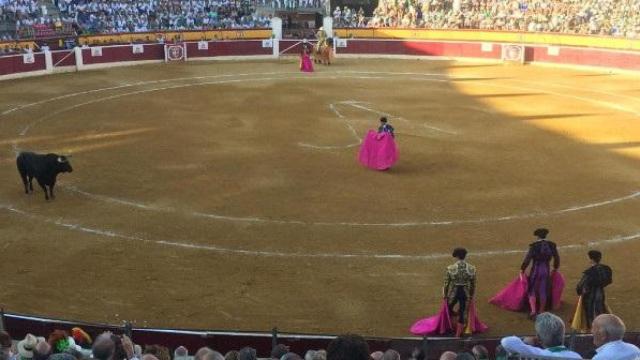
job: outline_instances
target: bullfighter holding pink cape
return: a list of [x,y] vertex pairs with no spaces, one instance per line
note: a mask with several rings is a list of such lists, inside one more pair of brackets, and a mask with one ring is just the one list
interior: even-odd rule
[[[476,277],[476,271],[475,267],[465,261],[467,250],[463,248],[456,248],[453,252],[453,256],[459,260],[456,263],[447,267],[443,292],[443,301],[438,314],[431,317],[419,320],[411,326],[410,332],[416,335],[443,335],[451,333],[455,331],[455,336],[460,337],[466,334],[480,333],[485,331],[489,328],[478,319],[473,297],[475,293]],[[457,306],[457,312],[453,310]]]
[[[491,303],[507,310],[518,311],[530,310],[529,317],[533,319],[538,314],[550,309],[556,310],[560,307],[562,292],[564,288],[564,278],[559,271],[560,259],[555,243],[546,239],[548,229],[539,228],[534,233],[538,240],[530,244],[529,249],[521,267],[521,273],[515,280],[510,283],[489,301]],[[525,276],[525,271],[531,262],[529,277]],[[550,263],[553,258],[553,270],[550,269]]]
[[386,116],[380,119],[381,124],[377,132],[373,130],[369,130],[364,139],[359,151],[358,159],[361,164],[371,169],[378,170],[386,170],[392,167],[396,162],[398,158],[398,153],[394,138],[394,128],[387,123]]

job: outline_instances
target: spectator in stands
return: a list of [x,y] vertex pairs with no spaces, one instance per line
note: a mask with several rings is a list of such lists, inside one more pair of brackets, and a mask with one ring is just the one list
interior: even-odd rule
[[64,353],[58,353],[52,354],[49,358],[49,360],[82,360],[83,358],[82,356],[78,358],[77,358],[70,354],[66,352],[62,352]]
[[371,353],[370,356],[372,360],[382,360],[383,356],[384,356],[384,352],[380,351],[376,351],[376,352]]
[[281,360],[303,360],[301,356],[293,352],[289,352],[282,356]]
[[635,360],[640,358],[640,349],[634,345],[624,342],[623,339],[626,329],[624,322],[618,316],[611,314],[603,314],[596,317],[593,322],[592,327],[593,340],[597,353],[592,360]]
[[395,350],[391,349],[389,349],[385,351],[383,355],[382,360],[401,360],[400,354]]
[[188,350],[187,348],[183,346],[178,346],[174,351],[174,353],[173,360],[187,360],[188,358]]
[[144,353],[145,354],[151,354],[153,355],[160,360],[171,360],[171,358],[170,353],[168,348],[160,345],[147,345],[149,346],[145,346]]
[[51,353],[51,346],[45,341],[39,341],[36,346],[34,350],[34,355],[33,360],[47,360]]
[[327,352],[324,350],[319,350],[315,351],[312,357],[312,360],[326,360],[327,358]]
[[254,348],[250,347],[243,347],[239,352],[238,356],[238,360],[256,360],[257,358],[256,351]]
[[327,349],[327,360],[369,360],[369,348],[364,338],[358,335],[350,334],[345,334],[337,337],[330,342]]
[[489,354],[488,350],[485,346],[481,345],[475,345],[472,349],[472,353],[477,360],[489,360]]
[[473,354],[472,354],[468,352],[461,352],[456,355],[456,360],[476,360],[476,359]]
[[238,360],[238,351],[234,350],[230,351],[229,351],[224,355],[225,360]]
[[442,360],[456,360],[457,355],[455,352],[449,351],[444,351],[446,352],[442,353],[439,359]]
[[309,350],[305,353],[304,358],[304,360],[313,360],[313,357],[316,351],[314,350]]
[[12,339],[10,335],[5,331],[0,331],[0,353],[5,356],[6,356],[7,360],[13,356],[12,345]]
[[495,359],[498,360],[507,360],[508,358],[508,354],[506,350],[501,345],[497,345],[495,351]]
[[205,354],[202,358],[202,360],[225,360],[225,358],[220,352],[213,350],[211,350],[211,351]]
[[213,351],[213,350],[207,347],[203,347],[199,349],[198,350],[194,356],[194,360],[203,360],[203,357],[208,353]]
[[92,349],[93,358],[99,360],[111,360],[112,357],[115,351],[115,344],[111,337],[112,334],[107,332],[100,335],[96,338],[93,344]]
[[279,359],[287,353],[288,353],[290,348],[287,346],[283,344],[277,344],[277,345],[273,347],[270,354],[272,359]]
[[412,352],[410,359],[411,360],[425,360],[426,356],[426,354],[424,350],[422,348],[416,347]]
[[526,344],[519,338],[515,336],[506,337],[501,340],[501,344],[507,352],[524,356],[541,356],[567,358],[582,359],[579,354],[570,350],[564,346],[565,325],[562,319],[551,313],[545,312],[537,316],[535,322],[535,329],[537,337],[543,348],[540,348]]
[[33,359],[34,355],[34,350],[37,344],[37,340],[35,336],[31,334],[27,334],[24,339],[17,343],[17,348],[18,356],[17,360],[29,360]]

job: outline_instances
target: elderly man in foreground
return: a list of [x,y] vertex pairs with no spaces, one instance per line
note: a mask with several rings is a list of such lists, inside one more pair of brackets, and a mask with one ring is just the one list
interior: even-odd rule
[[640,359],[640,349],[634,345],[627,343],[622,340],[624,336],[626,329],[625,325],[619,317],[611,314],[603,314],[596,317],[592,324],[593,343],[598,348],[596,349],[597,355],[593,356],[593,360],[633,360]]
[[515,336],[506,337],[501,340],[501,344],[507,352],[524,356],[540,356],[576,359],[582,359],[581,355],[568,349],[564,345],[565,325],[562,319],[551,313],[546,312],[536,316],[535,327],[537,337],[543,348],[528,345],[519,338]]

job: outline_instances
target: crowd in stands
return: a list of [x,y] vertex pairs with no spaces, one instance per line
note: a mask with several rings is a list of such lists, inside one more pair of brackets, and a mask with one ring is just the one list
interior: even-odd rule
[[257,0],[257,3],[262,6],[272,7],[278,9],[284,9],[307,8],[319,8],[325,6],[327,0]]
[[165,0],[140,0],[136,1],[124,0],[58,0],[58,5],[64,19],[76,22],[85,31],[99,33],[141,32],[160,30],[179,30],[228,29],[235,29],[269,27],[270,19],[266,16],[259,16],[255,11],[255,6],[248,1],[212,0],[193,0],[187,1]]
[[[276,345],[266,357],[259,357],[255,349],[250,347],[245,347],[237,351],[228,351],[225,355],[213,349],[206,347],[201,348],[191,355],[186,347],[180,346],[173,351],[173,356],[168,348],[160,345],[146,345],[144,348],[135,344],[125,335],[116,335],[110,332],[101,333],[94,339],[80,328],[73,328],[71,332],[56,330],[46,338],[28,334],[21,341],[13,341],[7,332],[0,331],[0,360],[86,360],[90,359],[103,360],[255,360],[259,359],[284,360],[402,360],[401,354],[394,350],[370,352],[367,342],[361,336],[349,334],[338,336],[329,343],[326,350],[310,350],[303,354],[292,352],[289,347],[282,344]],[[536,336],[523,339],[513,336],[503,338],[493,355],[483,345],[477,345],[468,351],[456,352],[446,351],[440,355],[440,360],[502,360],[514,355],[531,358],[540,357],[553,357],[565,359],[582,359],[581,355],[565,347],[565,324],[559,317],[550,313],[542,313],[536,318],[535,325]],[[592,326],[593,342],[595,348],[593,360],[640,360],[640,350],[632,344],[623,341],[626,328],[621,319],[612,314],[602,314],[595,319]],[[423,349],[416,348],[407,360],[426,360],[426,355]]]
[[542,32],[612,36],[632,38],[640,38],[640,0],[457,0],[380,0],[371,17],[365,21],[354,15],[354,10],[336,8],[333,13],[334,22],[340,26],[357,27],[391,27],[441,29],[473,29]]

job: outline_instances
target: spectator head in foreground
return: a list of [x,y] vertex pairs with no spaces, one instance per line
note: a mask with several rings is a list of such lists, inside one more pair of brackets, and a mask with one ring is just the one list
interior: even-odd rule
[[203,360],[203,356],[210,352],[214,351],[213,350],[207,347],[203,347],[199,349],[198,349],[194,356],[194,360]]
[[384,352],[380,351],[376,351],[370,354],[370,358],[373,360],[382,360],[383,356],[384,356]]
[[178,346],[174,351],[174,359],[179,359],[184,358],[188,356],[188,350],[187,348],[183,346]]
[[416,347],[412,352],[410,359],[415,360],[424,360],[426,359],[426,355],[425,351],[421,348],[420,347]]
[[224,356],[219,352],[214,350],[212,350],[204,355],[203,354],[202,360],[225,360]]
[[617,360],[636,359],[640,358],[640,350],[635,345],[623,342],[623,339],[626,329],[624,322],[618,316],[611,314],[601,314],[594,319],[592,326],[593,341],[596,348],[597,355],[592,358],[595,360]]
[[103,333],[96,338],[93,344],[92,349],[93,358],[100,360],[110,360],[113,355],[115,351],[115,344],[111,337],[111,333]]
[[36,360],[47,360],[51,353],[51,346],[48,344],[49,343],[42,338],[41,339],[39,339],[43,341],[39,341],[36,346],[34,350],[34,355],[33,359]]
[[141,360],[159,360],[155,355],[147,353],[147,354],[142,355]]
[[256,351],[257,350],[251,347],[243,347],[239,352],[238,356],[238,360],[256,360],[257,358]]
[[468,352],[461,352],[457,354],[456,359],[457,360],[476,360],[476,359],[473,354],[472,354]]
[[231,350],[226,353],[224,357],[225,359],[226,360],[238,360],[238,351],[234,350]]
[[489,354],[488,350],[485,346],[481,345],[476,345],[472,348],[472,352],[474,356],[477,360],[488,360],[489,358]]
[[277,344],[277,345],[273,347],[270,354],[272,359],[281,359],[285,354],[289,352],[289,347],[283,344]]
[[24,339],[17,343],[17,347],[18,355],[19,355],[18,359],[26,360],[27,359],[33,359],[34,355],[34,351],[37,344],[37,340],[35,336],[31,334],[27,334]]
[[62,352],[64,353],[58,353],[52,354],[49,358],[49,360],[79,360],[83,358],[77,358],[70,354],[66,352]]
[[383,355],[382,360],[401,360],[400,354],[395,350],[391,349],[389,349],[385,351]]
[[362,336],[353,334],[346,334],[337,337],[330,342],[327,349],[327,360],[369,360],[369,355],[370,353],[368,345]]
[[8,360],[12,358],[13,358],[14,354],[12,352],[12,339],[10,335],[5,331],[0,331],[0,360]]
[[303,360],[301,356],[293,352],[289,352],[287,353],[281,357],[281,360]]
[[322,350],[319,350],[315,351],[312,357],[312,360],[326,360],[327,358],[327,353],[326,351],[321,349]]
[[456,360],[457,356],[457,355],[455,352],[451,351],[444,351],[446,352],[442,353],[439,359],[442,360]]
[[545,348],[550,348],[564,346],[565,325],[562,319],[555,315],[550,313],[543,313],[536,317],[535,326],[536,333],[541,345]]
[[546,312],[538,315],[535,322],[535,331],[540,343],[544,349],[526,344],[523,340],[515,336],[506,337],[501,340],[501,344],[507,352],[517,354],[524,357],[531,356],[539,356],[582,359],[581,355],[566,348],[564,344],[565,325],[562,319],[551,313]]

